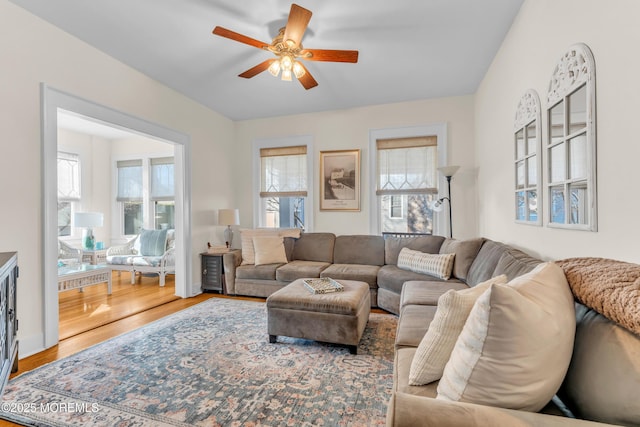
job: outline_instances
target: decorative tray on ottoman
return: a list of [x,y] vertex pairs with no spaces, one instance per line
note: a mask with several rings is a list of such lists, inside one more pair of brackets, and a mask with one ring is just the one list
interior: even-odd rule
[[344,290],[344,288],[341,284],[334,280],[330,278],[322,278],[304,279],[303,282],[305,286],[311,293],[316,294],[320,294],[336,292],[340,292]]

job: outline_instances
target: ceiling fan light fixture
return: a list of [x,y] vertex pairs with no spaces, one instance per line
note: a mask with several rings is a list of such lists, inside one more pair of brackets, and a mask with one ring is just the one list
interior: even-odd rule
[[280,61],[281,61],[281,67],[283,70],[287,70],[291,71],[293,66],[294,61],[293,60],[290,55],[283,55]]
[[291,81],[292,79],[292,73],[291,69],[283,69],[281,79],[284,81]]
[[294,61],[293,66],[293,72],[297,79],[298,78],[299,79],[304,76],[305,72],[305,70],[303,66],[297,61]]
[[280,61],[278,60],[274,60],[268,68],[269,73],[275,77],[277,77],[279,74],[281,66],[280,65]]

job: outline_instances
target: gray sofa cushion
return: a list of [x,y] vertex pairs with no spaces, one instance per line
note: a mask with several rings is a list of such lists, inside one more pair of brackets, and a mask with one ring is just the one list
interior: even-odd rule
[[395,343],[397,347],[417,347],[426,333],[431,322],[436,313],[437,307],[428,305],[408,305],[402,309],[398,323],[396,339]]
[[493,277],[503,274],[505,274],[509,280],[529,272],[542,262],[541,260],[534,258],[523,252],[514,248],[508,247],[500,258],[493,273]]
[[276,280],[276,269],[284,264],[271,264],[259,265],[257,266],[252,264],[250,265],[242,265],[236,268],[236,279],[247,279],[270,280]]
[[438,254],[441,246],[445,238],[441,236],[436,236],[431,235],[427,236],[399,237],[392,236],[388,236],[384,238],[385,248],[385,260],[384,264],[389,265],[396,265],[399,252],[403,247],[427,253]]
[[559,395],[563,401],[577,417],[619,425],[640,426],[640,401],[637,397],[640,382],[640,337],[581,304],[576,303],[576,316],[577,324],[573,355],[569,368]]
[[346,264],[332,264],[320,273],[320,277],[329,277],[335,279],[355,280],[365,282],[372,288],[377,289],[377,275],[380,267],[376,265]]
[[380,266],[384,265],[385,257],[385,242],[382,236],[362,235],[347,235],[343,236],[337,236],[335,240],[334,257],[333,264],[360,264],[365,265]]
[[469,286],[474,286],[492,278],[498,262],[503,254],[507,250],[507,246],[501,243],[490,240],[485,240],[485,241],[468,271],[466,282]]
[[439,297],[450,290],[460,290],[467,289],[470,287],[461,281],[444,281],[409,281],[404,284],[401,296],[400,305],[400,309],[407,305],[437,305]]
[[442,281],[435,277],[398,268],[396,265],[386,265],[381,267],[378,273],[377,284],[379,288],[384,288],[399,294],[401,293],[403,284],[407,281]]
[[461,280],[466,280],[469,269],[476,257],[484,241],[484,238],[478,238],[466,240],[459,240],[448,238],[441,245],[439,253],[442,254],[446,254],[455,253],[454,265],[452,273],[452,276]]
[[302,278],[316,278],[320,277],[320,273],[328,267],[331,264],[327,262],[307,261],[297,260],[283,265],[276,270],[275,279],[281,282],[290,282]]
[[[295,260],[314,261],[328,263],[333,263],[333,257],[335,241],[335,235],[331,233],[303,233],[295,242],[292,259]],[[313,277],[320,277],[318,276],[310,276]]]

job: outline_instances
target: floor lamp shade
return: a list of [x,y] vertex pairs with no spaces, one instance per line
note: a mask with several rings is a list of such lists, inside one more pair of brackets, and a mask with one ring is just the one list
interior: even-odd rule
[[95,239],[93,233],[93,227],[103,227],[104,215],[98,212],[76,212],[74,215],[74,226],[76,227],[83,228],[82,233],[82,248],[86,250],[94,250],[95,246]]
[[224,232],[225,243],[227,247],[230,247],[233,239],[233,232],[230,225],[240,225],[239,214],[239,209],[220,209],[218,215],[218,225],[226,225],[227,227]]

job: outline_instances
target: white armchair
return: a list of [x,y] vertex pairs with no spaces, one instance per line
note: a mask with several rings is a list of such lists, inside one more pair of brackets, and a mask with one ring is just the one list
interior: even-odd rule
[[175,230],[143,230],[140,234],[125,244],[110,247],[107,251],[107,263],[112,270],[121,271],[128,271],[131,275],[131,284],[135,283],[135,273],[154,273],[159,275],[159,285],[164,287],[166,274],[175,274]]
[[79,249],[73,247],[63,241],[58,239],[58,266],[73,265],[82,263],[82,251]]

